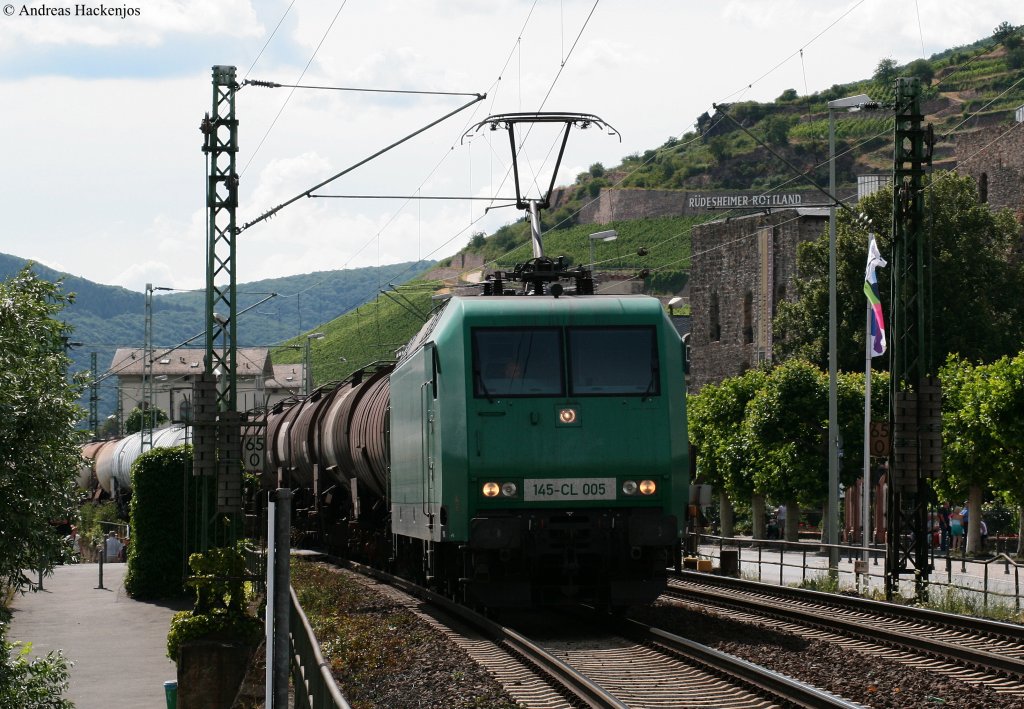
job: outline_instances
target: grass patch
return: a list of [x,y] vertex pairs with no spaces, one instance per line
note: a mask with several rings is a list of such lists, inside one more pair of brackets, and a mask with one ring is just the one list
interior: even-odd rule
[[929,600],[925,603],[919,604],[924,608],[954,614],[986,618],[1005,622],[1018,623],[1024,622],[1024,614],[1002,600],[998,598],[994,599],[990,598],[988,604],[984,604],[984,598],[981,593],[967,590],[952,586],[940,586],[932,585]]

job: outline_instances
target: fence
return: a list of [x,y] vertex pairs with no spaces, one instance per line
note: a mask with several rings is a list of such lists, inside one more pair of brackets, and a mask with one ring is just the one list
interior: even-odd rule
[[[723,573],[753,576],[758,581],[784,585],[815,580],[828,573],[828,544],[813,542],[793,542],[694,534],[690,541],[690,548],[697,550],[698,555],[717,561]],[[1019,614],[1021,607],[1021,563],[1000,552],[989,559],[955,559],[951,557],[931,557],[936,570],[929,578],[929,586],[980,596],[984,607],[996,602],[1012,605]],[[886,549],[878,547],[867,548],[848,545],[838,545],[840,564],[836,570],[838,583],[846,581],[866,589],[884,587]],[[991,571],[995,565],[1001,565],[1003,580]],[[866,551],[869,559],[867,564],[861,563]]]
[[292,588],[290,592],[290,625],[289,642],[291,661],[291,671],[295,696],[295,705],[297,709],[351,709],[334,680],[329,666],[320,652],[319,644]]

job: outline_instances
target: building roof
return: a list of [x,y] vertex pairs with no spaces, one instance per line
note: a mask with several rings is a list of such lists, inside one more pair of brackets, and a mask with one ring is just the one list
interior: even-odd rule
[[[195,348],[179,348],[169,349],[158,347],[153,349],[154,358],[152,365],[152,375],[188,376],[203,373],[205,369],[205,349]],[[271,365],[269,350],[265,348],[238,348],[236,352],[237,360],[237,377],[274,376],[274,370]],[[143,348],[117,348],[109,371],[120,377],[143,377]]]
[[273,366],[273,375],[266,380],[265,387],[269,389],[286,389],[301,390],[303,387],[304,375],[304,364],[277,364]]

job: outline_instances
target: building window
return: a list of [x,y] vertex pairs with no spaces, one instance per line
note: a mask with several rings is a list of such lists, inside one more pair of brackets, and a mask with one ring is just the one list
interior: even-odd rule
[[752,320],[753,308],[753,292],[748,290],[744,295],[743,308],[743,343],[750,344],[754,341],[753,332]]
[[191,422],[191,417],[192,407],[189,399],[185,398],[179,403],[179,420],[183,422]]
[[786,297],[786,288],[785,284],[779,284],[776,289],[776,296],[772,304],[772,316],[776,316],[778,304],[784,301]]
[[979,198],[981,203],[988,203],[988,180],[987,173],[982,173],[979,180]]
[[719,298],[717,292],[713,292],[710,299],[709,314],[710,325],[709,330],[709,340],[713,342],[721,341],[721,327],[719,313]]

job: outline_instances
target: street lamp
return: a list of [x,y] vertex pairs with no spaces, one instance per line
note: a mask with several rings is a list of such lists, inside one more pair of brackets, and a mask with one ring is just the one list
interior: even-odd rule
[[307,396],[311,392],[313,382],[311,370],[311,341],[315,339],[322,339],[325,335],[321,332],[317,332],[306,335],[304,355],[304,369],[305,375],[304,392]]
[[838,485],[839,481],[838,460],[837,348],[836,239],[835,223],[836,213],[835,158],[835,110],[840,109],[853,111],[878,107],[866,93],[834,100],[828,102],[829,134],[829,194],[831,198],[829,218],[829,327],[828,343],[829,363],[828,460],[828,489],[826,527],[827,543],[829,547],[829,561],[830,575],[838,570],[839,555],[838,542]]
[[589,235],[590,253],[590,268],[593,269],[595,259],[594,246],[595,241],[602,241],[609,242],[617,239],[617,231],[613,230],[607,230],[598,232]]

